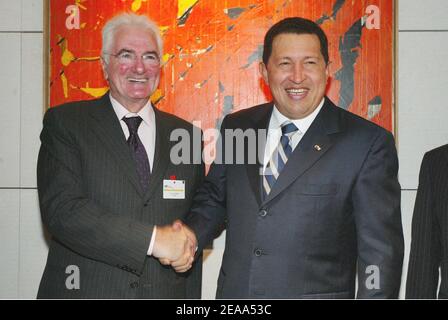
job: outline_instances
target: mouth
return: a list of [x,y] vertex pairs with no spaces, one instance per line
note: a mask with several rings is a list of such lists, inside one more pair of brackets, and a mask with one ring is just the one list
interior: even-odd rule
[[286,92],[289,97],[294,100],[300,100],[306,97],[309,91],[309,89],[305,88],[289,88],[284,90],[286,91]]
[[135,78],[128,78],[127,80],[132,83],[140,83],[142,84],[147,82],[149,80],[146,78],[141,78],[143,79]]

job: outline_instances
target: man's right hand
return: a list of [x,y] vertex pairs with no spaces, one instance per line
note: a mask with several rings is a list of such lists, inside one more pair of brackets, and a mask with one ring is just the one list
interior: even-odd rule
[[165,265],[170,265],[174,268],[176,272],[187,272],[191,267],[193,262],[197,244],[196,236],[187,226],[183,225],[181,221],[177,220],[172,225],[158,226],[152,255],[160,260],[161,263]]

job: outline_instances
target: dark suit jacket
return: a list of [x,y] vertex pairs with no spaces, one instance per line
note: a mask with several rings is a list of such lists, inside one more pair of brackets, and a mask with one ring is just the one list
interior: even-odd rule
[[[412,238],[406,290],[406,298],[417,299],[433,299],[437,297],[448,299],[448,286],[447,282],[448,276],[448,144],[426,153],[421,164],[419,183],[412,221]],[[439,267],[441,280],[438,296],[437,291],[439,283]]]
[[[186,221],[197,233],[200,249],[212,240],[219,225],[226,222],[226,245],[218,282],[217,298],[353,298],[355,294],[355,276],[358,269],[359,285],[358,298],[396,298],[399,291],[403,254],[403,240],[400,207],[400,186],[397,179],[398,162],[393,138],[391,134],[378,126],[335,106],[330,100],[326,99],[325,103],[317,117],[292,154],[268,197],[262,200],[261,187],[260,164],[213,164],[203,185],[195,196],[193,208]],[[272,104],[264,104],[229,115],[224,119],[221,132],[225,129],[266,129],[273,108]],[[367,267],[372,265],[378,268],[380,278],[378,289],[367,289],[365,283],[374,284],[369,276],[373,272]]]
[[[145,194],[139,184],[134,161],[117,118],[110,102],[108,93],[100,99],[70,103],[48,110],[44,118],[37,172],[40,207],[44,224],[52,236],[47,262],[38,293],[39,298],[201,298],[201,261],[197,261],[193,269],[186,274],[176,274],[172,268],[163,266],[156,259],[146,256],[154,225],[164,225],[184,216],[190,208],[194,192],[204,178],[204,164],[186,164],[174,165],[170,160],[170,149],[177,142],[170,142],[170,134],[174,129],[183,128],[192,135],[193,125],[174,116],[155,109],[156,127],[155,157],[148,190]],[[186,196],[184,200],[162,199],[162,181],[172,176],[186,181]],[[65,283],[70,274],[66,274],[66,268],[71,265],[78,266],[80,273],[80,290],[68,290]]]

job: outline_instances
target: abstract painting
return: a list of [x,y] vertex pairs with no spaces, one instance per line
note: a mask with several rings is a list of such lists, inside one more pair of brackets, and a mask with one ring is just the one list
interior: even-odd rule
[[159,25],[164,42],[162,73],[159,88],[151,98],[157,108],[177,115],[191,122],[200,120],[202,129],[216,128],[226,114],[271,100],[269,89],[262,81],[258,68],[263,49],[263,38],[267,30],[276,22],[286,17],[301,16],[317,22],[328,35],[329,41],[331,80],[326,94],[339,106],[374,122],[390,131],[394,131],[394,112],[395,2],[390,0],[110,0],[49,0],[49,45],[50,67],[48,79],[50,89],[49,105],[53,107],[68,101],[96,98],[106,93],[108,89],[102,73],[99,57],[101,48],[101,30],[107,20],[120,12],[131,12],[147,15]]

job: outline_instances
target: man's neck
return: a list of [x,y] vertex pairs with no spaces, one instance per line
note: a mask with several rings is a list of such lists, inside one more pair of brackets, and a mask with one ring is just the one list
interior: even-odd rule
[[143,108],[146,106],[149,100],[149,98],[146,100],[140,99],[137,101],[127,100],[123,100],[118,98],[112,94],[111,95],[112,97],[131,113],[137,113]]

